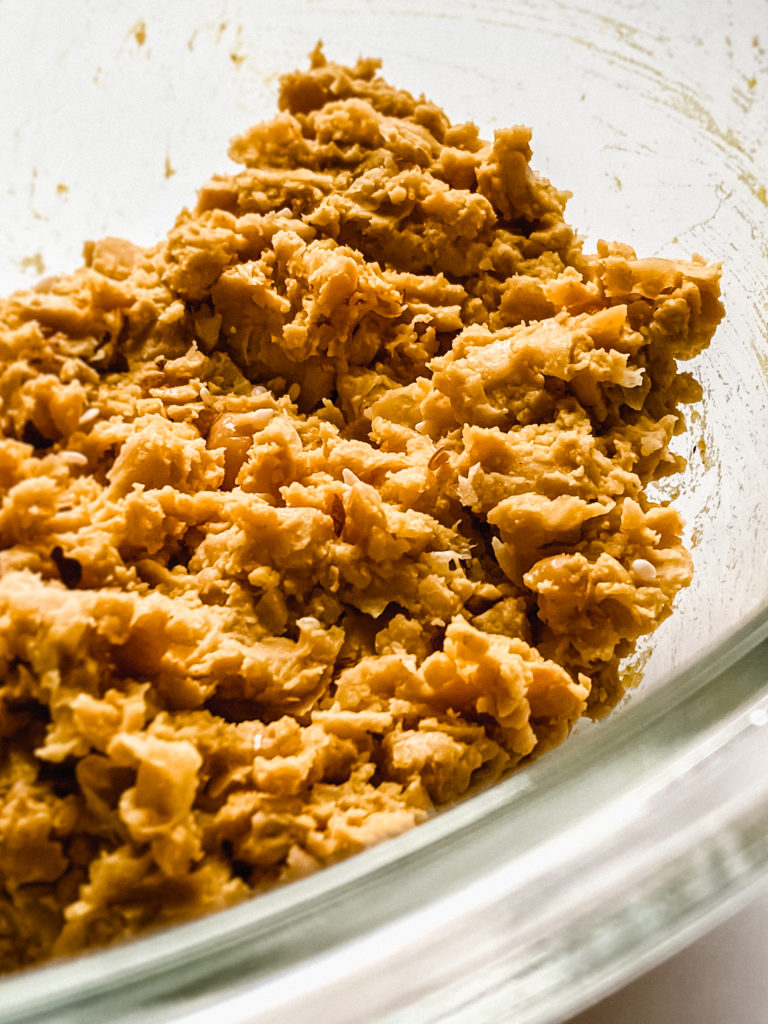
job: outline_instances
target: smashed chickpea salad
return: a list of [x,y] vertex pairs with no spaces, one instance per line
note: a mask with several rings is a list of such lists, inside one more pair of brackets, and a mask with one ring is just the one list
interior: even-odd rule
[[484,142],[474,124],[452,124],[438,106],[387,85],[373,59],[343,68],[316,49],[309,70],[283,77],[278,115],[233,140],[230,154],[244,169],[210,179],[161,244],[146,250],[112,237],[86,246],[84,267],[0,302],[0,963],[7,970],[110,942],[154,925],[221,908],[395,835],[564,739],[581,715],[600,716],[622,696],[618,661],[665,617],[692,570],[675,509],[648,500],[646,485],[681,466],[669,443],[684,426],[680,406],[699,397],[697,385],[675,365],[705,348],[721,315],[717,265],[638,258],[627,245],[603,243],[589,256],[563,217],[567,195],[530,170],[530,130],[515,126]]

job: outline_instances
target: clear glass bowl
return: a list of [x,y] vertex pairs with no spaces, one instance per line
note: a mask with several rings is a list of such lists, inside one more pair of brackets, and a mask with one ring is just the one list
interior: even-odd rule
[[768,406],[768,4],[609,1],[596,9],[563,0],[466,3],[446,0],[434,11],[412,5],[244,0],[193,3],[4,0],[0,7],[0,238],[1,292],[79,264],[81,240],[114,233],[150,245],[211,172],[224,169],[227,137],[274,111],[277,75],[302,64],[319,37],[334,60],[379,55],[389,80],[441,102],[454,120],[475,120],[484,132],[519,121],[534,126],[534,166],[571,191],[570,218],[593,246],[600,237],[631,242],[640,255],[703,256],[722,261],[726,321],[693,368],[705,391],[681,444],[689,469],[663,490],[685,513],[696,562],[696,582],[679,598],[676,611],[629,667],[643,682],[605,722],[580,727],[567,744],[508,780],[415,830],[322,873],[224,913],[76,960],[30,971],[0,982],[0,1021],[152,1022],[480,1022],[555,1023],[674,951],[738,905],[768,872]]

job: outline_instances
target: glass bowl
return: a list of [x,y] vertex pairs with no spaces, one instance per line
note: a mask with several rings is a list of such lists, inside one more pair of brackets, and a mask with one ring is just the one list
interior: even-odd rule
[[475,120],[484,134],[516,122],[534,126],[534,167],[573,193],[568,215],[593,248],[600,237],[630,242],[641,255],[689,256],[693,251],[722,262],[726,320],[692,368],[705,390],[679,443],[689,467],[661,489],[685,514],[697,575],[669,618],[627,669],[642,681],[605,722],[581,725],[565,745],[500,784],[405,834],[324,872],[217,915],[73,960],[21,973],[0,982],[0,1022],[305,1022],[558,1022],[682,946],[748,898],[768,874],[768,268],[768,3],[637,4],[616,0],[594,8],[564,0],[465,3],[443,0],[438,10],[393,4],[238,0],[182,3],[5,0],[0,6],[0,181],[0,292],[79,265],[82,240],[112,233],[147,245],[159,238],[209,174],[226,168],[227,138],[274,111],[278,74],[302,65],[319,37],[334,60],[379,55],[389,81],[440,102],[454,121]]

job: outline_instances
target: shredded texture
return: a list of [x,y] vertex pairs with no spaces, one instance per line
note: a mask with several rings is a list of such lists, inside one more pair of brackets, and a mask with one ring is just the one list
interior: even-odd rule
[[669,443],[683,422],[679,406],[698,397],[697,385],[676,366],[705,347],[721,314],[716,265],[637,258],[628,246],[603,243],[589,256],[563,217],[567,195],[530,170],[530,130],[515,126],[484,142],[472,124],[452,125],[437,105],[388,86],[370,59],[346,69],[316,50],[310,69],[283,78],[278,116],[233,140],[230,154],[244,169],[210,179],[162,243],[146,251],[114,237],[87,245],[83,268],[0,301],[0,963],[5,970],[112,941],[154,925],[219,908],[338,860],[409,827],[565,738],[580,715],[599,716],[621,697],[618,660],[663,619],[692,572],[676,511],[648,500],[646,485],[680,467]]

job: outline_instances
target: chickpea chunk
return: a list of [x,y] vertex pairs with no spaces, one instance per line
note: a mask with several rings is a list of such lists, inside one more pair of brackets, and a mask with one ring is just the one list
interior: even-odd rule
[[271,409],[260,409],[242,413],[223,412],[214,420],[209,431],[207,445],[208,449],[225,448],[225,470],[222,486],[223,490],[230,490],[234,487],[239,472],[246,459],[255,435],[271,420],[273,413]]

